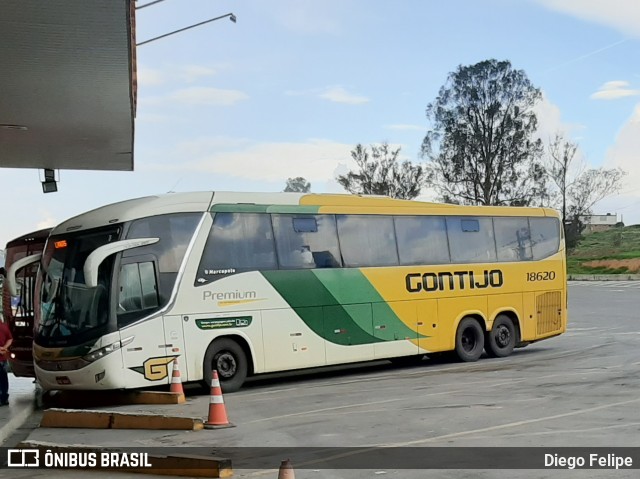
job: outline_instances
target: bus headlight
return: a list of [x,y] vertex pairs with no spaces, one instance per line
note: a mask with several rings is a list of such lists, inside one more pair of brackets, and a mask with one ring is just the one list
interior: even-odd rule
[[118,341],[109,345],[94,351],[84,356],[83,359],[89,362],[93,362],[111,353],[120,349],[124,346],[128,344],[133,341],[134,337],[132,336],[121,341]]

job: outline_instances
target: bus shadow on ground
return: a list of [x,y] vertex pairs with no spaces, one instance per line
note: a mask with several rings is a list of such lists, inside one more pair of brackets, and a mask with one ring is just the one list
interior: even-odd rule
[[[512,363],[509,359],[523,358],[545,352],[553,351],[553,348],[537,347],[533,349],[527,348],[516,349],[511,356],[504,358],[492,358],[484,354],[478,362],[465,363],[459,360],[452,354],[439,354],[432,357],[425,356],[420,362],[415,361],[411,364],[395,364],[389,360],[380,360],[371,362],[353,363],[348,365],[330,366],[283,372],[262,374],[258,376],[248,378],[241,391],[254,391],[275,386],[285,387],[306,384],[310,386],[321,386],[315,383],[328,379],[342,380],[351,378],[355,379],[372,375],[396,371],[400,374],[422,370],[426,372],[438,372],[432,368],[439,366],[463,366],[457,370],[443,369],[442,374],[463,373],[479,369],[486,370],[493,370],[516,369],[523,366],[520,362]],[[207,394],[202,386],[188,383],[185,387],[185,393],[186,397]]]

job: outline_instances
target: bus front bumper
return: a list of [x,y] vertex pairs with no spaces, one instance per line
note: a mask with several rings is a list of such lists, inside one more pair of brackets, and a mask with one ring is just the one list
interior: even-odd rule
[[64,361],[60,361],[60,370],[44,369],[35,364],[35,375],[43,390],[99,390],[118,389],[123,387],[122,380],[122,355],[117,353],[108,355],[93,362],[79,369],[68,370],[63,365]]

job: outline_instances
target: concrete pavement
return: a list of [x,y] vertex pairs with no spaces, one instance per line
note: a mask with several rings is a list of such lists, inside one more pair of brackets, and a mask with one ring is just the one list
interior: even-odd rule
[[0,445],[18,429],[30,416],[33,412],[36,404],[36,389],[32,379],[28,378],[18,378],[9,372],[9,381],[10,385],[9,396],[9,406],[0,406]]

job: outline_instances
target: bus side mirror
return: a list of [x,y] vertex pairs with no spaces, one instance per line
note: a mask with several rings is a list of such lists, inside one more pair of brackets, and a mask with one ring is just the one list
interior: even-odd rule
[[7,272],[7,282],[9,290],[11,296],[17,296],[18,292],[16,279],[16,275],[17,271],[31,264],[39,261],[42,257],[42,253],[38,253],[24,257],[12,263]]
[[88,288],[92,288],[98,286],[98,270],[101,263],[109,256],[118,252],[159,242],[159,238],[140,238],[138,239],[130,239],[118,241],[101,246],[92,252],[87,258],[84,264],[83,270],[85,279],[85,283]]

